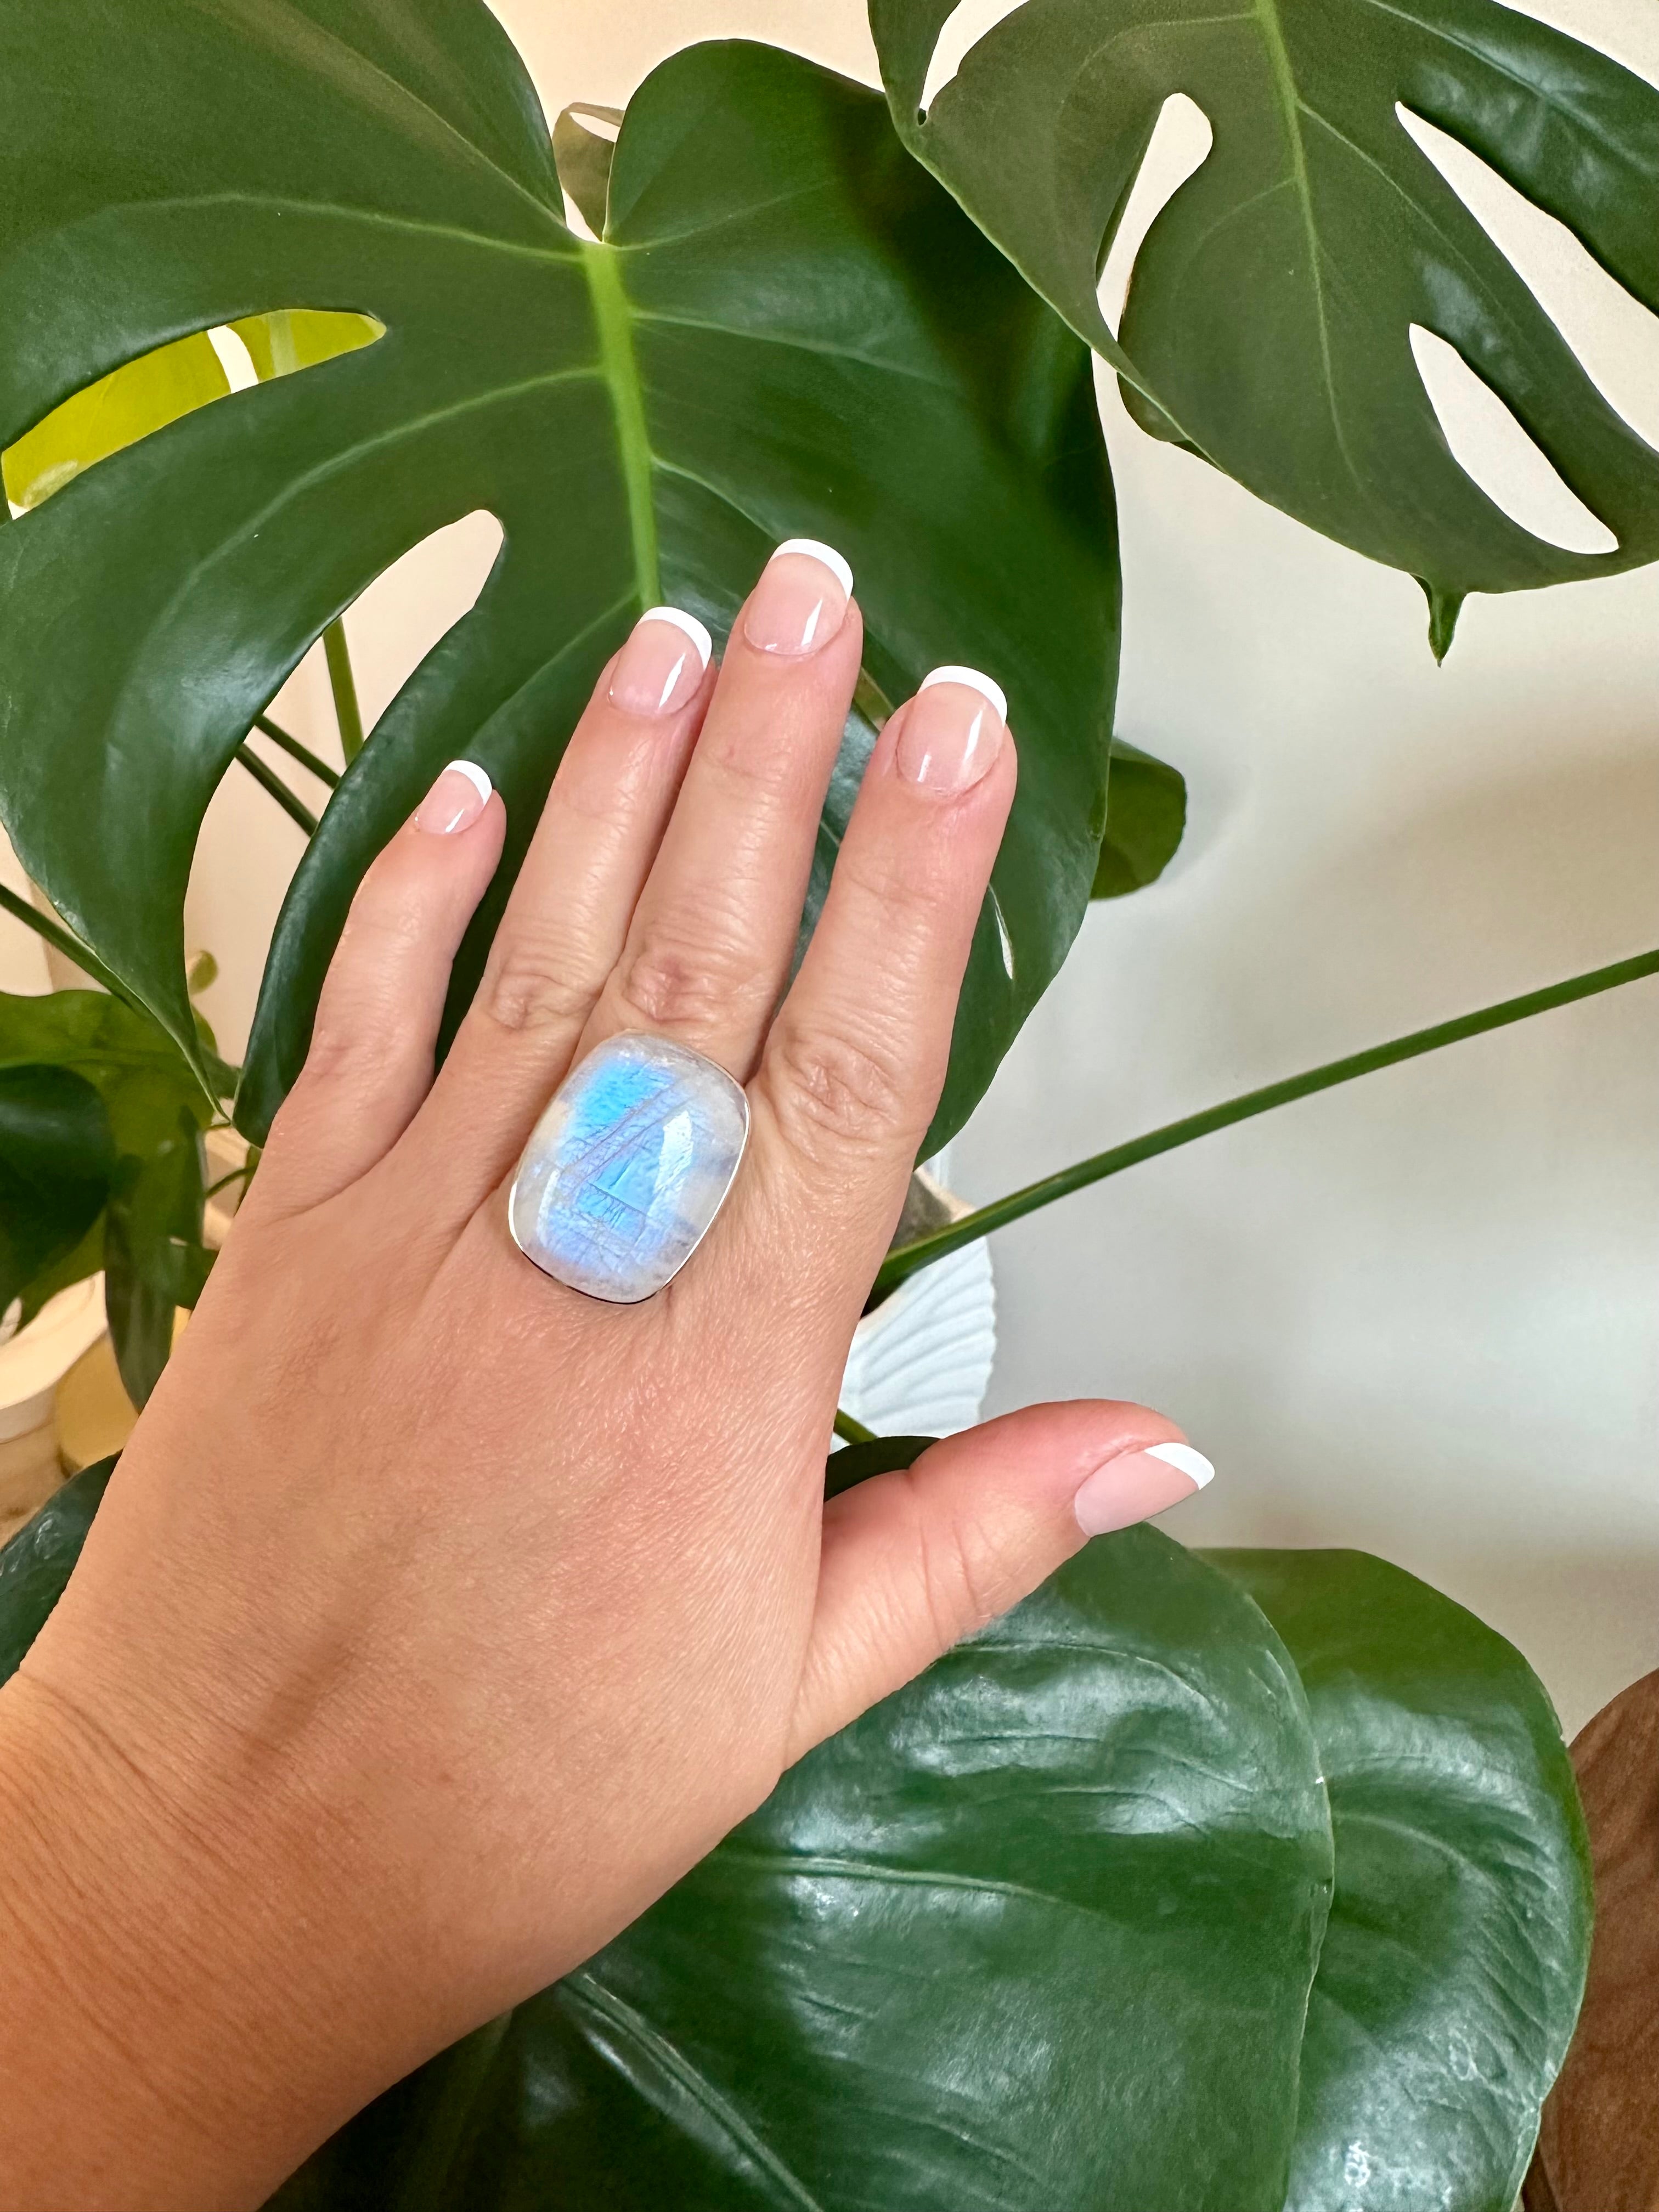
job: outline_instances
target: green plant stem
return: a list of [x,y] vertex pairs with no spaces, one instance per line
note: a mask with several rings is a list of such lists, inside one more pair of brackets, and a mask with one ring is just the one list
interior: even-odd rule
[[237,747],[235,759],[309,836],[314,835],[319,826],[319,820],[286,785],[246,744]]
[[843,1410],[838,1408],[835,1416],[833,1425],[835,1434],[848,1443],[867,1443],[877,1440],[876,1434]]
[[261,714],[254,717],[254,726],[284,750],[301,765],[331,789],[337,787],[341,779],[337,771],[267,716]]
[[[348,766],[361,750],[365,738],[343,619],[337,619],[326,627],[322,638],[343,757]],[[290,314],[288,310],[276,310],[268,315],[273,375],[279,378],[295,373],[301,366]],[[258,718],[267,732],[292,752],[295,744]],[[317,769],[330,781],[335,781],[331,772]]]
[[60,925],[40,912],[31,902],[3,884],[0,884],[0,909],[9,912],[51,945],[83,972],[135,1012],[151,1018],[143,1005],[88,947]]
[[349,766],[364,744],[364,732],[343,618],[329,623],[322,637],[343,757]]
[[1659,949],[1404,1036],[1252,1091],[1090,1157],[964,1216],[948,1228],[890,1251],[876,1278],[872,1296],[884,1296],[920,1269],[1063,1196],[1230,1126],[1385,1067],[1659,972]]

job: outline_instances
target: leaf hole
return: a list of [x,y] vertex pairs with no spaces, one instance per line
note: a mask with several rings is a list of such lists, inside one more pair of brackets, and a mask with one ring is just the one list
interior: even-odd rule
[[1492,502],[1521,527],[1547,543],[1583,555],[1601,555],[1618,550],[1618,538],[1574,493],[1503,399],[1445,339],[1414,323],[1409,337],[1419,374],[1453,458]]
[[1024,0],[960,0],[941,26],[924,80],[918,120],[923,120],[939,94],[955,78],[968,52],[999,24],[1024,4]]
[[1565,222],[1535,205],[1477,154],[1401,104],[1395,112],[1403,128],[1512,267],[1571,348],[1585,373],[1611,408],[1647,443],[1659,449],[1659,318],[1609,274]]
[[1176,92],[1164,99],[1128,192],[1108,234],[1097,295],[1103,320],[1116,337],[1137,257],[1152,225],[1172,197],[1203,164],[1213,144],[1213,129],[1205,111],[1185,93]]
[[115,368],[61,403],[0,456],[0,473],[13,517],[28,513],[86,470],[190,413],[255,383],[315,366],[378,341],[386,329],[376,319],[358,313],[307,309],[278,309],[174,340]]
[[[212,946],[220,971],[197,1001],[225,1051],[241,1057],[276,918],[305,845],[304,836],[240,765],[230,764],[205,813],[195,850],[185,910],[187,942]],[[413,673],[477,602],[504,540],[496,516],[480,508],[420,539],[370,582],[343,616],[360,708],[372,744],[374,726]],[[325,650],[320,640],[301,660],[268,708],[270,720],[335,769],[344,766]],[[247,744],[314,813],[323,811],[331,789],[257,730]]]
[[500,520],[487,509],[477,509],[422,539],[369,584],[343,617],[365,726],[372,738],[374,726],[432,650],[474,606],[500,552],[505,535]]

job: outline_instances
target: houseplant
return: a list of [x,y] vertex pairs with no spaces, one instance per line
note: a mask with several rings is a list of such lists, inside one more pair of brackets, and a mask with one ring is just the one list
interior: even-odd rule
[[[1170,775],[1109,755],[1118,609],[1115,544],[1085,337],[1109,354],[1143,414],[1316,525],[1424,574],[1442,649],[1461,593],[1587,572],[1476,506],[1364,347],[1285,347],[1327,380],[1326,429],[1370,398],[1369,446],[1406,419],[1407,519],[1376,537],[1371,480],[1333,495],[1319,440],[1167,313],[1152,242],[1118,343],[1078,293],[1146,141],[1149,109],[1080,102],[1073,11],[1029,9],[916,120],[940,9],[876,9],[893,105],[769,49],[719,44],[674,58],[634,98],[616,145],[572,116],[551,142],[510,46],[476,0],[166,0],[39,11],[4,0],[0,445],[52,437],[52,410],[125,365],[141,438],[55,484],[0,536],[6,631],[0,799],[19,852],[113,993],[20,1011],[4,1139],[39,1200],[9,1245],[25,1304],[104,1247],[151,1326],[117,1325],[139,1395],[201,1273],[198,1127],[225,1101],[256,1146],[303,1052],[316,986],[357,873],[449,755],[474,754],[505,793],[515,843],[459,974],[463,1000],[574,708],[638,606],[669,596],[726,628],[744,579],[775,538],[817,529],[854,559],[871,644],[828,815],[809,923],[874,724],[965,631],[1009,682],[1022,793],[977,940],[933,1148],[960,1124],[1067,947],[1089,895],[1152,873],[1169,843]],[[1578,2000],[1588,1908],[1576,1800],[1548,1701],[1502,1640],[1397,1570],[1349,1554],[1192,1555],[1146,1529],[1092,1547],[1024,1607],[795,1769],[763,1812],[599,1960],[394,2090],[295,2177],[284,2203],[973,2205],[1509,2204]],[[507,534],[486,589],[361,747],[337,644],[344,768],[278,922],[246,1067],[226,1070],[190,1009],[179,914],[200,813],[292,665],[377,571],[421,535],[484,504]],[[1659,100],[1621,71],[1502,9],[1464,4],[1422,36],[1503,60],[1511,163],[1647,297],[1640,180]],[[1654,483],[1488,268],[1468,313],[1498,317],[1530,420],[1567,477],[1619,520],[1621,560],[1650,557]],[[1301,48],[1267,9],[1214,94],[1233,141],[1290,154],[1288,196],[1316,253],[1316,181],[1285,132]],[[0,1671],[14,1663],[64,1579],[107,1470],[90,1469],[0,1556]],[[1525,168],[1566,58],[1600,103],[1563,188]],[[1392,234],[1364,199],[1344,218],[1398,284],[1374,288],[1394,352],[1420,236]],[[235,324],[270,380],[212,405],[199,333]],[[1395,1057],[1656,967],[1646,959],[1382,1050]],[[1056,1186],[891,1255],[884,1282],[1049,1194]],[[1271,295],[1229,306],[1243,351],[1299,313]],[[836,1455],[836,1487],[915,1450],[888,1438]],[[1372,109],[1386,69],[1427,69],[1413,43],[1354,62]],[[1197,1133],[1188,1127],[1085,1165],[1073,1183]],[[1459,234],[1429,171],[1406,185]],[[993,153],[1030,194],[988,191]],[[1114,0],[1109,21],[1145,45],[1148,26]],[[1604,192],[1596,149],[1627,148]],[[566,190],[599,242],[564,222]]]

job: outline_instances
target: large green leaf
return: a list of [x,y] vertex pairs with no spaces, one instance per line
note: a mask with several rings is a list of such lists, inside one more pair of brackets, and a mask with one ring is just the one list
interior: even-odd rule
[[[935,662],[970,658],[1005,681],[1022,750],[1019,797],[977,939],[935,1142],[962,1120],[1065,951],[1085,910],[1101,826],[1118,625],[1115,527],[1085,353],[895,141],[879,98],[792,56],[738,44],[694,48],[655,71],[631,102],[611,172],[605,245],[568,233],[545,125],[518,58],[480,0],[270,0],[255,10],[229,0],[0,0],[0,445],[94,379],[178,336],[259,311],[308,308],[374,315],[386,334],[352,354],[207,405],[85,472],[0,534],[0,806],[26,863],[71,922],[192,1052],[179,919],[198,824],[239,738],[323,627],[412,542],[478,507],[500,517],[507,543],[478,602],[418,670],[334,795],[280,920],[238,1116],[258,1133],[302,1056],[318,984],[357,876],[447,758],[465,751],[488,767],[509,805],[509,860],[462,957],[457,997],[465,994],[565,737],[599,670],[642,604],[666,598],[725,628],[773,542],[803,532],[839,543],[859,571],[872,699],[902,697]],[[824,828],[832,851],[871,729],[855,715]]]
[[1363,1553],[1319,1551],[1208,1554],[1247,1589],[1286,1642],[1309,1694],[1336,1842],[1337,1886],[1309,2013],[1296,2156],[1287,2212],[1325,2212],[1352,2203],[1370,2212],[1510,2212],[1530,2155],[1542,2100],[1563,2062],[1583,1989],[1591,1923],[1589,1854],[1570,1761],[1546,1692],[1513,1647],[1458,1606],[1401,1570]]
[[411,2078],[339,2136],[277,2200],[283,2208],[507,2207],[551,2201],[573,2212],[1279,2212],[1296,2105],[1297,2043],[1330,1881],[1328,1826],[1301,1692],[1272,1631],[1230,1583],[1152,1530],[1091,1547],[1032,1600],[795,1767],[765,1807],[638,1923],[576,1974]]
[[[1396,102],[1457,139],[1571,230],[1633,296],[1659,310],[1659,92],[1609,59],[1498,0],[1263,0],[1219,10],[1205,0],[1030,0],[981,38],[921,118],[927,69],[954,0],[870,0],[871,19],[898,130],[1078,331],[1156,403],[1130,401],[1148,427],[1184,440],[1266,499],[1344,543],[1425,579],[1445,617],[1459,596],[1605,573],[1659,556],[1659,457],[1603,399],[1529,289],[1404,129]],[[1619,550],[1592,556],[1550,546],[1506,517],[1457,465],[1440,429],[1410,349],[1413,323],[1448,341],[1504,399],[1573,489],[1613,531]],[[1211,155],[1162,210],[1140,249],[1116,343],[1096,301],[1097,273],[1165,96],[1178,91],[1197,101],[1213,127]]]
[[80,1243],[106,1205],[115,1170],[115,1152],[106,1108],[97,1091],[83,1077],[60,1065],[0,1066],[0,1316],[24,1294],[44,1269],[63,1260]]

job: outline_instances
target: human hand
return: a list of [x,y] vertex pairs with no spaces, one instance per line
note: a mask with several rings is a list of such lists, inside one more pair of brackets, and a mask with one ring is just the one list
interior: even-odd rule
[[[939,683],[892,716],[869,765],[817,934],[785,994],[820,811],[860,661],[860,617],[830,565],[794,551],[774,557],[738,619],[717,680],[683,627],[647,616],[610,668],[571,741],[473,1005],[435,1081],[433,1053],[453,951],[502,850],[504,808],[452,769],[367,875],[327,980],[311,1051],[206,1293],[118,1468],[65,1595],[0,1702],[14,1956],[58,1984],[52,2015],[0,2055],[13,2086],[0,2133],[5,2202],[46,2205],[252,2204],[351,2112],[434,2051],[568,1971],[633,1918],[765,1797],[786,1765],[1049,1575],[1085,1536],[1161,1510],[1196,1486],[1172,1425],[1137,1407],[1089,1402],[1012,1415],[823,1504],[824,1456],[846,1352],[939,1092],[969,939],[1015,787],[1014,744],[979,688]],[[748,1086],[751,1139],[730,1199],[684,1273],[643,1305],[603,1305],[538,1273],[510,1240],[505,1194],[527,1135],[555,1087],[592,1046],[626,1029],[691,1044]]]

